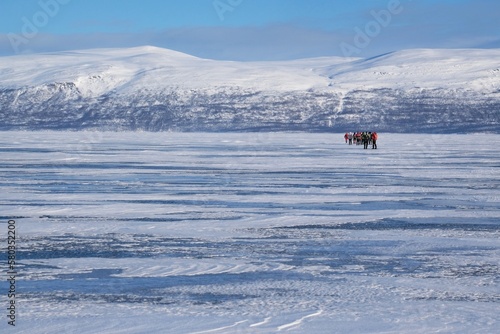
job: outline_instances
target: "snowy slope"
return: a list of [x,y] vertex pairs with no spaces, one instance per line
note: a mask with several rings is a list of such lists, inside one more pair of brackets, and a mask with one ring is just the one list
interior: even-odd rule
[[378,88],[407,89],[416,89],[420,88],[433,89],[462,89],[480,91],[487,93],[498,92],[500,88],[500,50],[441,50],[421,49],[419,50],[408,50],[391,53],[377,57],[350,62],[343,66],[333,66],[320,74],[330,76],[334,87],[350,90],[363,88],[368,89]]
[[310,72],[318,64],[329,64],[346,60],[331,58],[316,61],[274,63],[270,62],[254,63],[243,63],[202,59],[174,51],[147,46],[128,49],[106,49],[58,53],[4,58],[0,66],[0,86],[5,87],[13,87],[36,86],[59,82],[73,82],[81,92],[96,96],[118,90],[125,93],[147,89],[160,91],[168,87],[179,87],[187,89],[216,88],[227,86],[269,90],[279,89],[286,90],[302,90],[327,85],[327,79]]
[[410,50],[392,53],[369,59],[356,59],[331,57],[277,62],[241,62],[217,61],[198,58],[179,52],[147,46],[127,49],[103,49],[24,56],[4,57],[0,65],[0,87],[14,87],[35,86],[59,82],[74,82],[81,92],[107,93],[120,88],[126,91],[138,90],[146,88],[160,90],[166,87],[181,87],[191,89],[212,87],[235,86],[242,88],[258,88],[262,90],[299,90],[321,88],[326,86],[341,87],[349,90],[365,88],[463,88],[466,84],[477,83],[468,89],[487,89],[488,92],[500,89],[500,50]]
[[330,127],[343,129],[348,126],[370,126],[381,129],[390,128],[397,131],[462,130],[467,126],[473,130],[498,130],[500,98],[500,50],[409,50],[392,53],[369,59],[356,59],[333,57],[274,62],[236,62],[202,59],[174,51],[147,46],[127,49],[104,49],[6,57],[0,59],[0,118],[3,129],[22,128],[82,129],[89,128],[164,130],[172,129],[183,130],[301,129],[310,130],[324,130]]

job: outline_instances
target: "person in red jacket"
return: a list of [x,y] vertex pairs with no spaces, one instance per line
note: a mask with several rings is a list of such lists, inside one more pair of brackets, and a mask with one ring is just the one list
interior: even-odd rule
[[378,134],[375,132],[373,132],[371,136],[372,142],[372,149],[377,149],[377,144]]

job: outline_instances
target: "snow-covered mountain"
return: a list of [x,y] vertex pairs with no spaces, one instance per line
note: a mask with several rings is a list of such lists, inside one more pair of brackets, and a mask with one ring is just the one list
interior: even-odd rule
[[445,132],[462,131],[500,131],[500,50],[407,50],[365,59],[331,57],[275,62],[234,62],[203,59],[173,51],[149,46],[126,49],[103,49],[5,57],[0,58],[0,129],[50,129],[171,130],[193,131],[252,130],[338,130],[375,129],[379,131]]

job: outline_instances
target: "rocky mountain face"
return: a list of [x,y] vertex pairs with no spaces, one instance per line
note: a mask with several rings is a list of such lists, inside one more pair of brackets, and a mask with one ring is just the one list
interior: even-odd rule
[[500,50],[406,50],[368,59],[322,58],[277,62],[257,62],[245,63],[202,59],[168,50],[150,47],[127,49],[111,49],[18,56],[0,58],[0,130],[25,129],[81,130],[86,129],[112,130],[185,131],[273,131],[279,130],[328,131],[351,131],[368,129],[382,132],[466,132],[487,131],[500,132]]

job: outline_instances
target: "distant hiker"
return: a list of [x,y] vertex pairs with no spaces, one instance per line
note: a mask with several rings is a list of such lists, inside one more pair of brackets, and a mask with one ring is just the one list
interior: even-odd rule
[[353,135],[354,135],[351,131],[350,133],[349,131],[348,136],[349,145],[352,145],[353,139]]
[[363,132],[362,136],[362,140],[364,145],[364,149],[368,149],[369,142],[370,138],[370,134],[369,136],[368,132]]
[[348,143],[349,135],[348,133],[345,133],[344,137],[346,144]]
[[362,137],[362,136],[361,132],[357,132],[355,136],[356,140],[356,145],[361,145]]
[[378,135],[376,132],[373,132],[371,136],[372,144],[372,149],[377,149],[377,145]]

